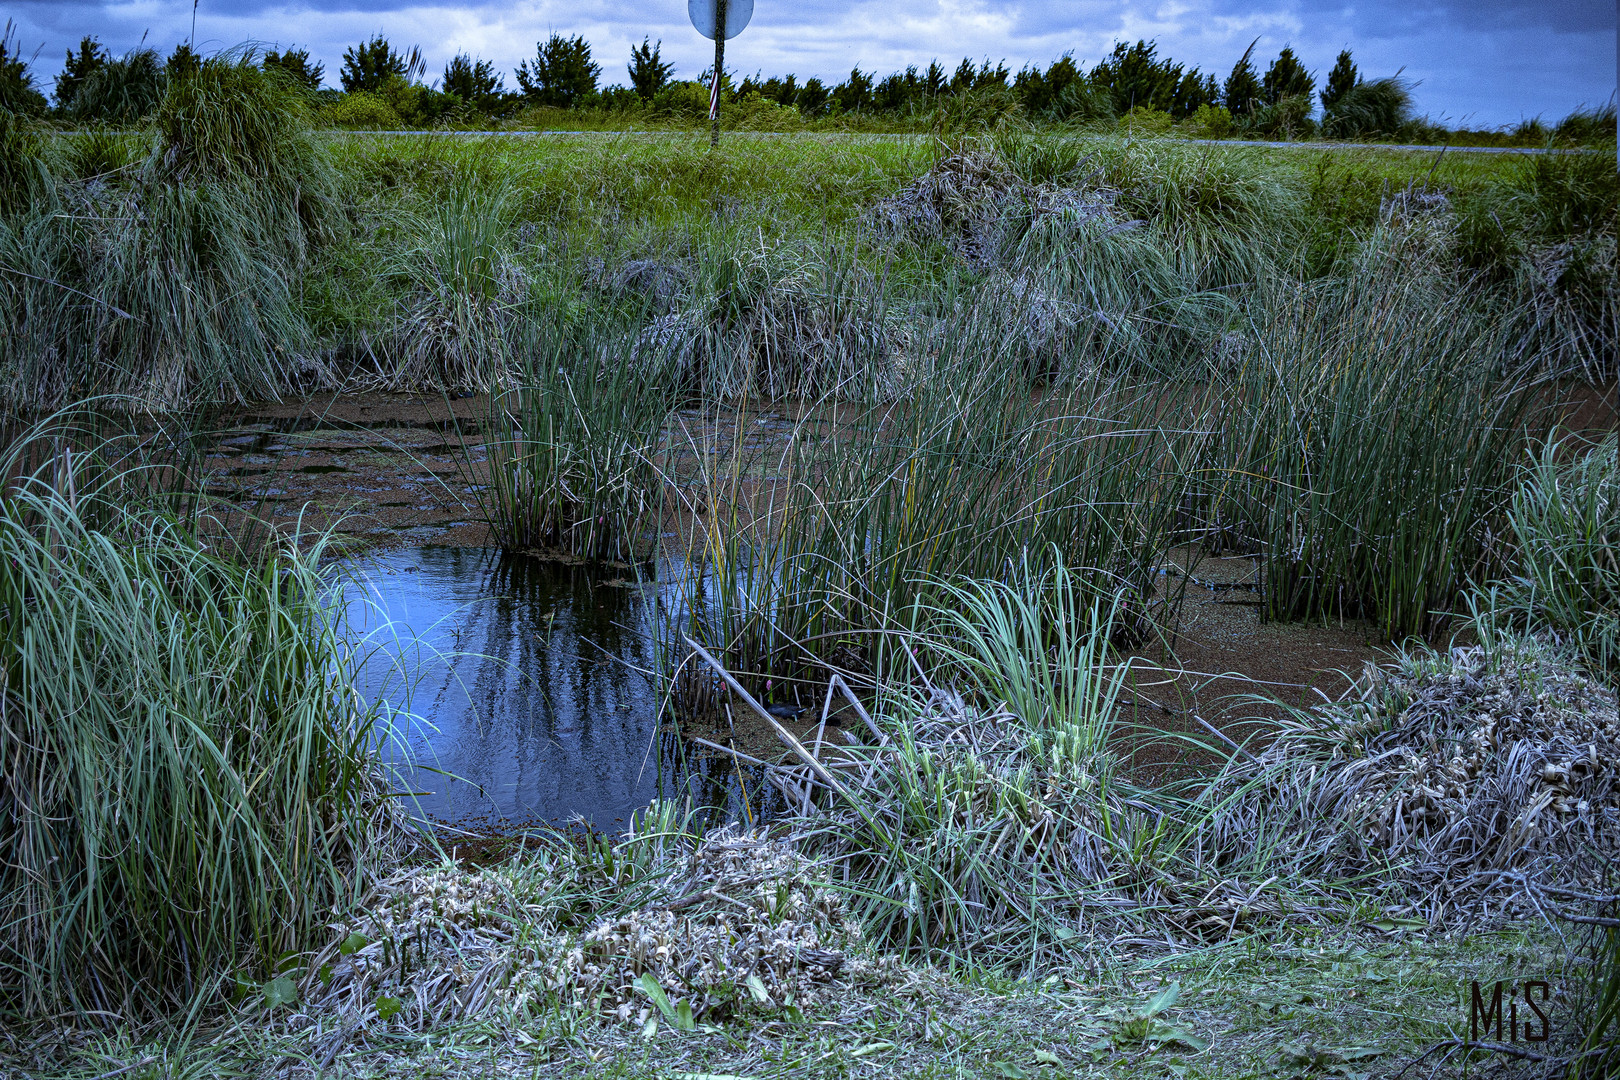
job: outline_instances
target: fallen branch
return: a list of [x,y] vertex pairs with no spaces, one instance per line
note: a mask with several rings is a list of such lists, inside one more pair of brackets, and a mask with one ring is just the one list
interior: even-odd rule
[[683,639],[722,679],[737,694],[768,722],[789,749],[807,765],[815,775],[845,799],[850,799],[850,795],[835,777],[819,763],[793,734],[789,731],[772,715],[706,650],[690,637],[683,635]]

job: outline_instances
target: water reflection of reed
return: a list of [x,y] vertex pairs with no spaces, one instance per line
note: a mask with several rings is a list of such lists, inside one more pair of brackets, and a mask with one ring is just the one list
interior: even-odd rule
[[[674,723],[662,723],[653,627],[656,603],[646,590],[607,584],[600,572],[480,549],[422,548],[385,557],[372,584],[402,643],[387,659],[415,679],[409,707],[421,719],[409,734],[417,790],[434,792],[422,799],[422,812],[442,820],[508,826],[564,821],[578,813],[609,830],[653,798],[689,798],[715,820],[754,819],[765,809],[762,778],[735,771],[732,760],[687,755]],[[747,810],[742,805],[744,790],[752,796]]]

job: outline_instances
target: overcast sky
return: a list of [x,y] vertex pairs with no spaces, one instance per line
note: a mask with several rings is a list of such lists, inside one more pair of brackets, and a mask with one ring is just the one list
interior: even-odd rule
[[[1322,81],[1341,47],[1351,48],[1365,77],[1403,72],[1416,83],[1418,111],[1453,124],[1493,127],[1537,115],[1556,120],[1578,106],[1605,103],[1616,88],[1616,7],[1612,0],[1175,0],[1139,4],[1118,0],[756,0],[753,22],[727,46],[727,68],[739,72],[794,73],[838,82],[856,65],[880,75],[937,57],[952,67],[964,56],[1043,65],[1068,51],[1089,67],[1117,41],[1156,37],[1162,54],[1225,76],[1248,42],[1258,35],[1261,64],[1290,44]],[[712,58],[712,45],[690,28],[682,0],[199,0],[195,36],[203,52],[255,41],[270,47],[304,47],[326,65],[328,85],[335,86],[344,48],[381,30],[398,46],[421,45],[432,77],[459,50],[492,60],[508,73],[552,32],[586,36],[603,68],[603,85],[624,81],[628,51],[645,36],[659,40],[680,77],[695,78]],[[40,49],[34,68],[47,94],[68,48],[90,33],[118,53],[144,40],[165,52],[191,35],[192,0],[4,0],[0,12],[14,20],[25,57]]]

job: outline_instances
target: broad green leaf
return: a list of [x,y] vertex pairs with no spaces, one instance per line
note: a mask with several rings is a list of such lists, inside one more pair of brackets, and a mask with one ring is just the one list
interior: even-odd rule
[[350,933],[340,945],[340,954],[344,956],[352,955],[369,944],[369,940],[359,933]]
[[1060,1066],[1064,1063],[1058,1056],[1048,1051],[1042,1050],[1036,1050],[1033,1054],[1033,1059],[1037,1064],[1051,1066]]
[[403,1009],[403,1002],[399,998],[387,996],[379,996],[375,1003],[379,1018],[385,1022],[389,1021]]
[[294,982],[289,976],[280,976],[262,985],[262,992],[269,1008],[274,1009],[284,1005],[292,1005],[297,1003],[297,990]]
[[850,1057],[855,1058],[860,1058],[883,1051],[893,1049],[896,1044],[886,1041],[877,1041],[862,1045],[851,1052]]
[[1387,1051],[1374,1047],[1364,1047],[1354,1046],[1339,1049],[1335,1051],[1341,1060],[1347,1062],[1383,1056]]
[[746,984],[752,997],[758,1004],[766,1004],[770,999],[767,989],[757,974],[751,974],[747,977]]
[[1183,1027],[1161,1024],[1147,1035],[1144,1041],[1160,1045],[1178,1043],[1188,1047],[1196,1052],[1200,1052],[1208,1047],[1207,1041],[1193,1034]]
[[666,994],[655,978],[649,973],[645,973],[635,980],[634,984],[645,993],[666,1019],[673,1022],[674,1010]]
[[1179,980],[1167,986],[1149,1002],[1142,1014],[1146,1017],[1154,1017],[1167,1010],[1173,1005],[1179,996],[1181,988]]

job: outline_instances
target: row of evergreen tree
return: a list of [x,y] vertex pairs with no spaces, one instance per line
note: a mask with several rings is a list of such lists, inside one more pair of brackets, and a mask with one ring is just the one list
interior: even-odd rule
[[[1006,98],[1034,117],[1061,122],[1116,117],[1147,109],[1177,121],[1219,110],[1237,126],[1292,133],[1309,124],[1319,99],[1329,134],[1391,133],[1410,118],[1410,95],[1398,77],[1364,82],[1348,49],[1340,53],[1318,95],[1317,78],[1287,46],[1261,71],[1254,59],[1257,38],[1223,78],[1160,55],[1155,41],[1122,42],[1088,71],[1067,53],[1043,69],[1032,64],[1013,74],[1005,63],[964,59],[952,70],[935,61],[881,77],[855,67],[844,81],[829,86],[817,77],[800,80],[794,74],[722,79],[728,99],[751,97],[794,109],[807,118],[835,115],[906,115],[936,110],[943,100],[970,95]],[[431,84],[420,49],[399,50],[381,34],[345,50],[338,77],[344,93],[398,94],[402,87],[413,90],[412,119],[433,120],[458,109],[498,116],[526,106],[627,108],[656,103],[678,85],[673,65],[661,57],[661,43],[646,40],[631,50],[624,83],[600,88],[602,70],[584,36],[551,35],[516,69],[513,89],[489,61],[458,53]],[[54,108],[65,117],[116,122],[135,119],[156,104],[166,78],[194,69],[200,58],[184,43],[165,59],[152,49],[138,49],[116,58],[93,36],[68,53],[54,87]],[[0,104],[17,112],[44,112],[49,106],[29,73],[9,26],[0,44]],[[303,49],[267,51],[261,58],[264,67],[315,93],[321,93],[326,68]],[[707,83],[713,71],[704,71],[697,82]]]

